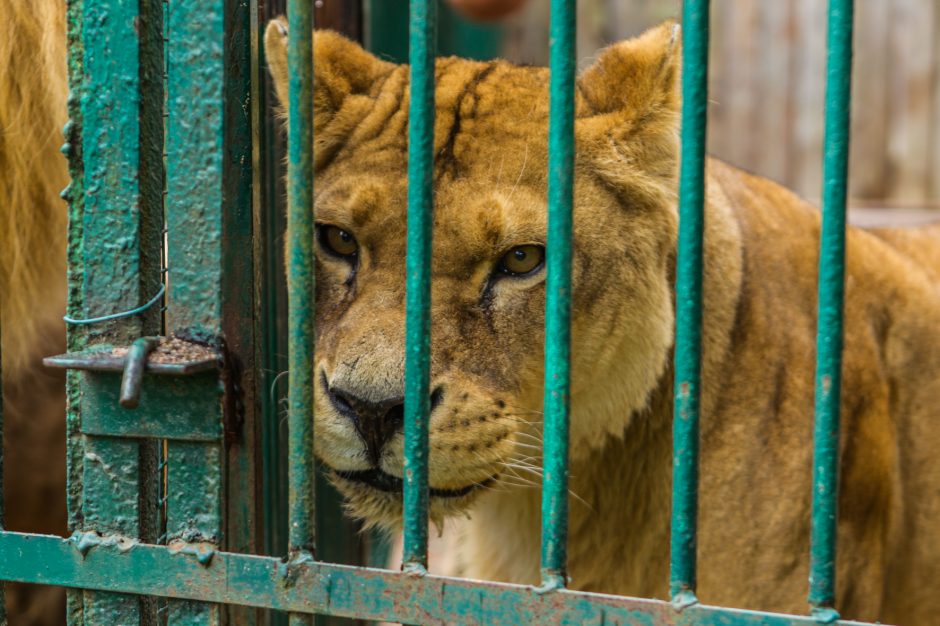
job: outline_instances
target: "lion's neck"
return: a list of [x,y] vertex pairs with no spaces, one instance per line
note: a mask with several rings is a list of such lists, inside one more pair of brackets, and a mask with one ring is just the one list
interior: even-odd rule
[[[569,546],[569,570],[572,586],[581,590],[604,591],[614,590],[623,594],[646,597],[665,597],[668,572],[668,559],[671,465],[671,372],[666,371],[647,409],[633,416],[622,438],[611,438],[594,454],[574,462],[571,469],[571,482]],[[618,537],[618,542],[611,542],[609,537]]]
[[[671,423],[668,391],[672,376],[666,373],[647,410],[635,416],[621,439],[612,437],[594,454],[572,459],[569,504],[569,571],[572,587],[584,590],[612,590],[642,596],[664,596],[667,574]],[[532,584],[539,580],[540,526],[540,490],[533,488],[506,488],[483,495],[473,511],[471,519],[462,524],[461,555],[463,574],[475,578]],[[619,541],[611,542],[610,536],[617,536]]]

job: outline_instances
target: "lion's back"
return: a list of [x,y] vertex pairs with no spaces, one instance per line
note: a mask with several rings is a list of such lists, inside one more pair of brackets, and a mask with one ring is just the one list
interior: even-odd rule
[[908,258],[912,264],[925,274],[932,283],[940,285],[940,215],[938,221],[920,226],[877,228],[872,228],[867,231],[886,243],[902,255]]

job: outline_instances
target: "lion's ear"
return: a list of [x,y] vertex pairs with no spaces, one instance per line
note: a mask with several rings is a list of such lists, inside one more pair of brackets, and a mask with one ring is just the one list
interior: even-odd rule
[[658,124],[676,125],[680,101],[679,88],[681,47],[679,27],[675,22],[669,21],[647,31],[639,37],[614,44],[603,51],[597,61],[580,76],[578,82],[582,99],[578,117],[603,116],[625,130],[636,131],[638,125]]
[[[323,128],[340,108],[344,100],[350,96],[368,93],[376,80],[395,67],[375,57],[357,44],[334,32],[325,30],[314,32],[314,94],[315,126]],[[278,99],[289,116],[288,85],[290,75],[287,60],[288,23],[284,17],[278,17],[268,23],[264,39],[266,56]]]

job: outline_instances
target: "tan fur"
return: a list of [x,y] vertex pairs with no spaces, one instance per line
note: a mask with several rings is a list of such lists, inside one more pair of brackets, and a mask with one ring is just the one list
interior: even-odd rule
[[5,0],[0,7],[0,129],[0,299],[0,315],[3,321],[3,355],[8,374],[36,356],[36,334],[47,331],[64,309],[65,293],[65,204],[58,196],[68,183],[65,161],[59,149],[63,142],[62,128],[67,118],[66,109],[67,86],[66,71],[64,2],[55,1]]
[[[570,571],[573,588],[654,597],[666,595],[671,471],[671,366],[678,145],[678,43],[674,25],[668,24],[607,49],[578,80],[575,210]],[[508,247],[545,241],[548,72],[544,69],[443,58],[437,62],[436,192],[432,294],[432,388],[443,388],[442,401],[430,416],[431,488],[456,488],[499,477],[460,499],[431,496],[431,514],[435,520],[459,512],[461,572],[470,577],[531,583],[538,579],[540,427],[544,291],[543,276],[487,282],[496,261]],[[699,595],[703,602],[767,610],[806,611],[818,211],[777,185],[713,160],[707,166],[705,301]],[[940,609],[940,598],[928,584],[940,574],[940,474],[937,463],[940,378],[940,229],[913,231],[849,231],[839,541],[838,607],[846,617],[928,625]],[[357,268],[317,250],[317,453],[337,471],[364,470],[370,465],[351,422],[329,401],[327,388],[341,388],[373,401],[402,395],[408,69],[371,58],[356,45],[332,33],[316,34],[317,221],[349,230],[361,246]],[[391,528],[401,516],[399,498],[357,481],[336,478],[353,514]],[[281,98],[286,92],[285,23],[269,26],[265,41]],[[378,460],[384,472],[402,475],[402,440],[398,434]]]
[[[0,323],[2,330],[6,527],[11,530],[56,534],[65,534],[65,467],[64,378],[60,375],[50,374],[41,366],[40,357],[64,350],[65,264],[66,206],[58,195],[68,182],[65,160],[59,150],[63,141],[62,128],[66,120],[67,81],[66,77],[65,4],[63,0],[3,0],[0,4],[0,242]],[[9,584],[6,593],[10,624],[59,624],[64,622],[64,590]]]

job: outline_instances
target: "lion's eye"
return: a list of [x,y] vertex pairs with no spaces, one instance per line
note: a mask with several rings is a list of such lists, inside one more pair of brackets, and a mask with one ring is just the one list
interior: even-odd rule
[[355,258],[358,251],[358,245],[352,234],[345,230],[336,226],[330,225],[320,225],[317,230],[320,245],[328,252],[334,255],[348,259]]
[[525,245],[512,248],[501,258],[498,267],[499,272],[506,275],[520,277],[532,274],[539,270],[543,266],[545,251],[543,247],[538,245]]

